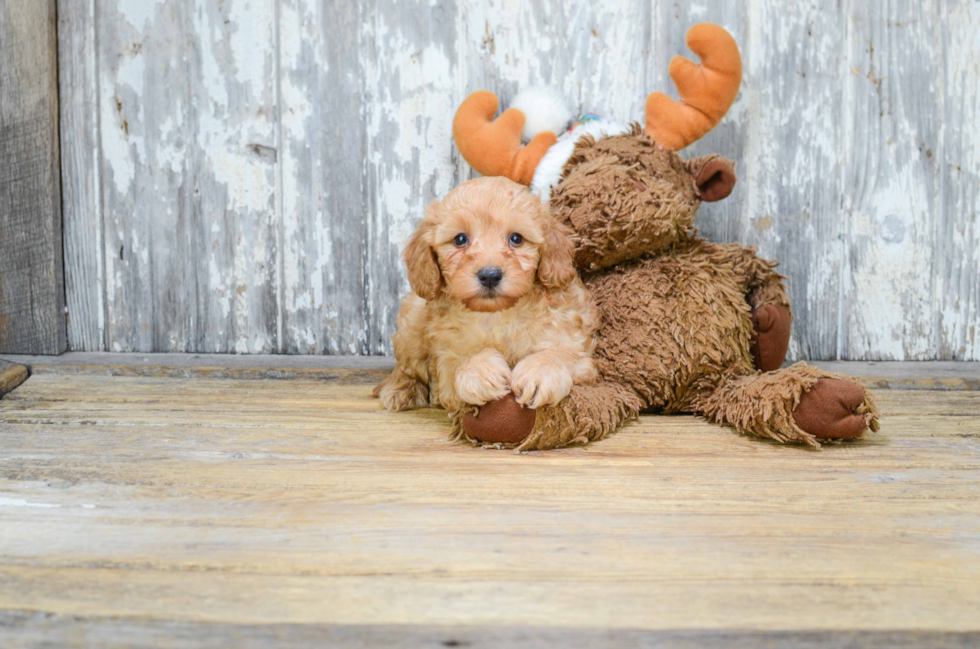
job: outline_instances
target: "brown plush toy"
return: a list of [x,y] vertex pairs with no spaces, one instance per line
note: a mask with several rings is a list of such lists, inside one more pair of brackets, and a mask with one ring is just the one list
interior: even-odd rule
[[[724,29],[703,23],[688,31],[687,44],[702,60],[701,66],[676,56],[669,68],[683,102],[677,103],[656,92],[646,100],[646,128],[620,126],[599,120],[581,123],[560,138],[553,132],[528,132],[525,113],[549,101],[547,97],[517,98],[526,111],[510,108],[493,121],[499,102],[494,94],[480,90],[466,99],[457,112],[453,125],[455,141],[466,160],[484,175],[502,175],[531,186],[549,205],[553,216],[575,231],[575,262],[602,316],[595,355],[600,377],[595,384],[576,386],[560,404],[526,412],[512,397],[454,414],[454,435],[472,442],[529,450],[552,448],[601,439],[642,411],[696,413],[745,433],[775,440],[820,446],[820,440],[853,439],[877,428],[878,413],[870,397],[857,382],[800,363],[780,370],[788,347],[791,318],[790,303],[775,263],[758,258],[751,247],[706,242],[692,226],[699,203],[727,198],[736,182],[732,163],[714,155],[684,161],[676,152],[712,130],[734,101],[741,79],[741,60],[736,43]],[[548,121],[532,114],[537,125]],[[529,144],[521,146],[522,129]]]

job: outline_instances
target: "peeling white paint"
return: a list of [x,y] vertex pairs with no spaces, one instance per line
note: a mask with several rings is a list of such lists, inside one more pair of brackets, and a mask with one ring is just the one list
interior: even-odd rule
[[153,17],[158,5],[163,4],[162,0],[120,0],[117,4],[118,9],[129,24],[137,29],[142,30],[145,26]]
[[[560,87],[577,112],[591,111],[618,121],[642,120],[645,97],[656,89],[677,96],[666,69],[672,55],[694,56],[684,47],[685,28],[706,19],[730,28],[746,53],[744,87],[722,126],[684,154],[717,153],[736,159],[740,183],[730,200],[702,207],[698,225],[783,259],[797,313],[791,354],[861,358],[980,358],[980,248],[978,154],[980,4],[900,1],[887,6],[806,4],[791,12],[778,0],[749,0],[723,5],[707,2],[537,3],[509,0],[404,6],[391,0],[326,9],[312,0],[231,0],[190,4],[110,0],[99,5],[99,54],[78,64],[101,67],[91,78],[97,79],[102,201],[105,205],[105,329],[110,350],[270,352],[279,346],[304,353],[388,352],[400,295],[408,286],[398,252],[428,204],[470,173],[453,149],[450,120],[458,103],[471,91],[488,87],[506,101],[529,83]],[[341,144],[322,135],[339,130],[351,160],[339,160]]]
[[416,25],[400,20],[398,14],[381,9],[373,19],[363,25],[363,39],[378,43],[386,55],[366,58],[364,70],[365,83],[371,102],[365,108],[369,144],[368,173],[377,180],[372,189],[376,212],[370,216],[368,233],[375,262],[369,266],[367,275],[371,340],[367,331],[356,332],[357,344],[377,352],[391,353],[390,337],[394,330],[394,318],[390,305],[397,305],[408,288],[399,250],[422,217],[428,204],[448,192],[456,182],[456,166],[451,157],[453,149],[451,130],[452,115],[460,98],[454,61],[459,55],[454,52],[450,35],[420,33]]
[[[942,60],[939,12],[929,3],[909,3],[900,26],[872,6],[858,5],[849,9],[855,27],[849,45],[845,80],[845,142],[855,143],[847,149],[844,204],[848,218],[848,257],[849,287],[844,296],[846,341],[845,356],[852,359],[923,360],[935,357],[940,338],[934,297],[937,238],[936,216],[942,208],[938,175],[931,171],[934,153],[940,146],[941,71],[937,69]],[[882,56],[880,50],[886,43],[904,53],[903,57]]]

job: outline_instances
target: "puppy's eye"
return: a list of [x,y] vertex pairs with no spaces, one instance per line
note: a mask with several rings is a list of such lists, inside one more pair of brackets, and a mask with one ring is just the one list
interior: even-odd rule
[[520,246],[523,242],[523,236],[518,233],[512,233],[509,238],[509,244],[516,246]]
[[454,238],[453,243],[458,247],[463,247],[467,245],[469,241],[468,236],[464,233],[460,233]]

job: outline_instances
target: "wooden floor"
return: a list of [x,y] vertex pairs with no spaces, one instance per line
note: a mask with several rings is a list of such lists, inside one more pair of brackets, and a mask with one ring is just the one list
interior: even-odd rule
[[521,455],[451,444],[443,410],[387,414],[368,396],[377,368],[334,373],[333,380],[204,378],[155,372],[51,371],[37,373],[0,401],[0,646],[100,646],[245,647],[346,646],[590,647],[975,646],[980,642],[980,391],[881,390],[882,432],[865,441],[811,451],[749,439],[691,417],[645,417],[609,440],[582,448]]

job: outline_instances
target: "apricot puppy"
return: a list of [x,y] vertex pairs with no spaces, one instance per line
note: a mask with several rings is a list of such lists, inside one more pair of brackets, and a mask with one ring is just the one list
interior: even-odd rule
[[545,205],[525,187],[500,176],[466,181],[430,207],[404,252],[412,291],[402,304],[393,341],[397,366],[374,391],[387,410],[402,410],[434,404],[453,411],[467,404],[480,406],[512,392],[519,403],[531,408],[556,404],[569,394],[573,384],[594,382],[596,374],[592,359],[597,313],[572,264],[573,246],[566,228],[552,220]]

